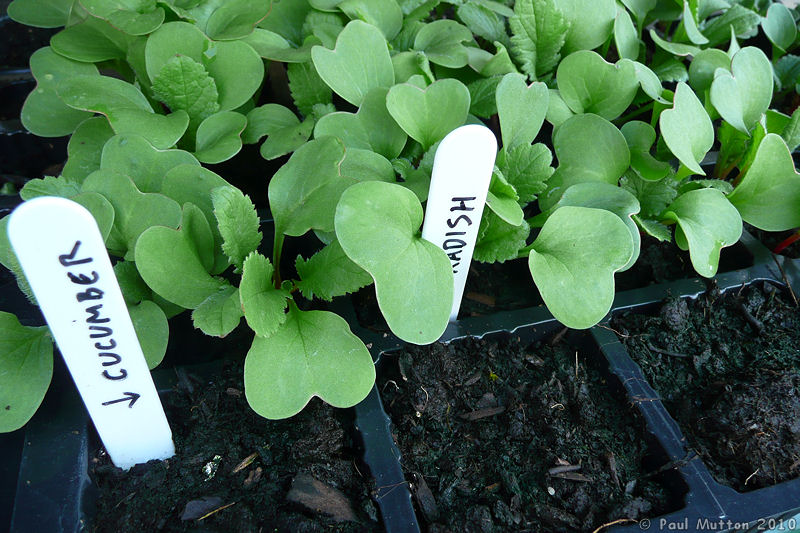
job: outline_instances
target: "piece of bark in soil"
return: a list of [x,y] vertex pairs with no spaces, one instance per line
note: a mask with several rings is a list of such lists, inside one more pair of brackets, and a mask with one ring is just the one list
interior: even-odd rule
[[414,484],[412,488],[412,492],[417,503],[428,522],[434,522],[438,520],[439,512],[432,492],[425,481],[423,476],[418,473],[413,473]]
[[329,516],[336,522],[343,522],[348,521],[357,522],[358,520],[347,497],[340,491],[318,480],[306,473],[301,472],[293,479],[291,488],[287,496],[287,500],[299,504],[311,511]]

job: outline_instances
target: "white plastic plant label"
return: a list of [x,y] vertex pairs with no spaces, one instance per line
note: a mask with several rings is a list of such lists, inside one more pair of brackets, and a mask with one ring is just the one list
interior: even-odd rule
[[423,238],[442,248],[449,257],[454,275],[454,293],[450,321],[456,320],[464,290],[497,153],[497,142],[492,131],[482,125],[467,125],[455,129],[442,140],[436,152],[422,233]]
[[70,200],[53,197],[42,197],[25,202],[12,213],[8,227],[10,241],[101,439],[114,464],[123,469],[154,459],[165,459],[175,454],[171,432],[95,220],[85,208]]

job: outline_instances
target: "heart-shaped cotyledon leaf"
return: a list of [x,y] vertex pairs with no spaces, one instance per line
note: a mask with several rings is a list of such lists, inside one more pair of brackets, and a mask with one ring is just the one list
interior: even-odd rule
[[613,31],[613,27],[616,14],[616,3],[612,0],[560,0],[557,4],[570,23],[564,47],[564,52],[568,53],[579,50],[592,50],[603,44]]
[[732,58],[730,71],[720,69],[716,71],[710,90],[711,102],[725,121],[744,133],[748,134],[768,108],[772,98],[773,82],[772,65],[764,53],[756,47],[746,47],[739,50]]
[[533,248],[529,256],[529,267],[534,281],[546,305],[555,318],[568,327],[576,329],[584,329],[592,326],[602,319],[610,309],[614,295],[614,273],[627,265],[633,253],[630,231],[617,214],[601,209],[567,206],[558,209],[549,217],[533,244]]
[[350,407],[363,400],[372,388],[375,380],[375,369],[369,352],[361,340],[352,333],[345,320],[333,313],[326,311],[301,311],[291,301],[286,321],[277,332],[268,338],[257,336],[246,356],[244,368],[245,395],[251,407],[260,415],[270,419],[282,419],[298,413],[314,395],[335,407]]
[[587,207],[607,210],[615,214],[624,222],[630,233],[631,241],[633,245],[633,252],[629,261],[620,271],[624,271],[630,268],[636,261],[639,255],[641,239],[639,229],[632,217],[640,212],[640,205],[638,199],[629,191],[615,185],[593,182],[595,183],[579,183],[567,189],[557,205],[556,209],[566,206]]
[[780,231],[800,227],[800,175],[796,172],[792,156],[784,140],[778,135],[770,133],[761,141],[752,164],[739,184],[727,198],[737,208],[744,221],[766,231]]
[[554,149],[560,165],[547,182],[548,189],[539,199],[540,207],[543,211],[552,208],[566,189],[577,183],[588,182],[602,182],[615,185],[630,165],[630,152],[625,138],[616,126],[601,117],[591,114],[581,114],[567,119],[556,131],[553,138]]
[[335,227],[340,244],[349,258],[369,273],[375,281],[378,304],[392,331],[401,339],[417,344],[426,344],[436,341],[444,331],[449,319],[454,289],[451,265],[444,251],[432,243],[421,238],[418,232],[423,219],[423,210],[415,194],[400,185],[374,181],[355,184],[347,189],[342,195],[336,210]]
[[396,158],[404,148],[408,136],[387,111],[386,97],[389,89],[383,88],[374,88],[366,95],[357,113],[337,112],[328,114],[319,119],[314,129],[315,137],[330,135],[340,138],[348,149],[357,149],[370,150],[390,159]]
[[391,87],[394,83],[394,71],[386,40],[379,29],[362,21],[350,21],[338,37],[333,51],[317,45],[312,50],[313,63],[319,75],[331,89],[353,105],[360,106],[368,92],[377,87]]
[[141,234],[136,242],[135,255],[136,266],[142,278],[154,292],[170,302],[185,308],[194,309],[198,307],[209,297],[215,294],[229,284],[224,279],[212,277],[203,262],[191,233],[183,225],[178,230],[162,226],[152,226]]
[[100,76],[97,68],[92,64],[80,63],[63,57],[57,54],[48,46],[35,51],[30,59],[31,71],[38,84],[27,98],[21,111],[21,122],[26,129],[36,135],[46,137],[56,137],[71,134],[84,120],[91,117],[91,113],[75,109],[64,103],[57,93],[58,83],[74,76]]
[[682,164],[696,174],[706,175],[699,164],[713,144],[714,140],[714,132],[711,120],[702,104],[689,86],[680,81],[675,92],[673,108],[665,110],[660,114],[659,125],[663,138],[670,150]]
[[683,250],[689,249],[691,262],[697,273],[705,277],[711,277],[715,275],[718,267],[721,248],[732,245],[738,241],[742,232],[742,219],[737,210],[720,190],[709,188],[691,190],[680,195],[666,210],[662,215],[664,219],[677,222],[675,233],[675,242]]
[[549,92],[547,86],[541,82],[535,82],[528,86],[525,76],[517,72],[504,75],[497,88],[495,97],[502,135],[503,147],[506,153],[519,145],[530,145],[538,134],[547,112],[549,100]]
[[422,144],[424,151],[442,139],[451,131],[465,123],[469,112],[470,102],[470,92],[464,84],[453,78],[445,78],[437,81],[423,89],[410,83],[398,84],[391,88],[387,95],[387,107],[392,117],[408,135]]
[[791,10],[785,5],[777,1],[769,6],[766,17],[762,19],[761,24],[764,31],[767,36],[772,43],[781,50],[786,51],[794,42],[797,36],[797,27]]
[[633,61],[621,61],[616,65],[606,62],[596,51],[582,50],[571,54],[563,59],[557,68],[557,80],[560,96],[574,113],[593,113],[609,120],[615,119],[623,113],[633,100],[639,87],[639,83]]
[[469,58],[468,48],[462,43],[473,41],[472,32],[465,26],[453,20],[441,19],[424,25],[419,29],[414,42],[414,49],[422,51],[431,62],[450,68],[459,68],[467,65]]

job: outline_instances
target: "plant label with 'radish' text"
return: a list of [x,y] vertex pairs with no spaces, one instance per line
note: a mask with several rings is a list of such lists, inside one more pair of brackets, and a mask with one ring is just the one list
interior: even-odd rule
[[423,238],[442,248],[449,257],[454,275],[454,293],[450,320],[454,321],[457,317],[491,179],[497,151],[497,142],[492,131],[482,125],[466,125],[453,130],[441,142],[436,152],[422,233]]
[[39,197],[24,203],[12,213],[8,227],[10,241],[41,309],[103,443],[114,464],[123,469],[151,460],[171,457],[175,452],[170,429],[106,250],[102,236],[92,215],[82,206],[65,198]]

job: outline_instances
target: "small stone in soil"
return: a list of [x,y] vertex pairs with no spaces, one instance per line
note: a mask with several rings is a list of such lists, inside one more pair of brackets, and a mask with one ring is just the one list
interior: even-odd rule
[[201,498],[187,502],[181,515],[181,520],[184,521],[194,520],[198,519],[221,506],[223,501],[221,498],[214,496],[206,496]]

